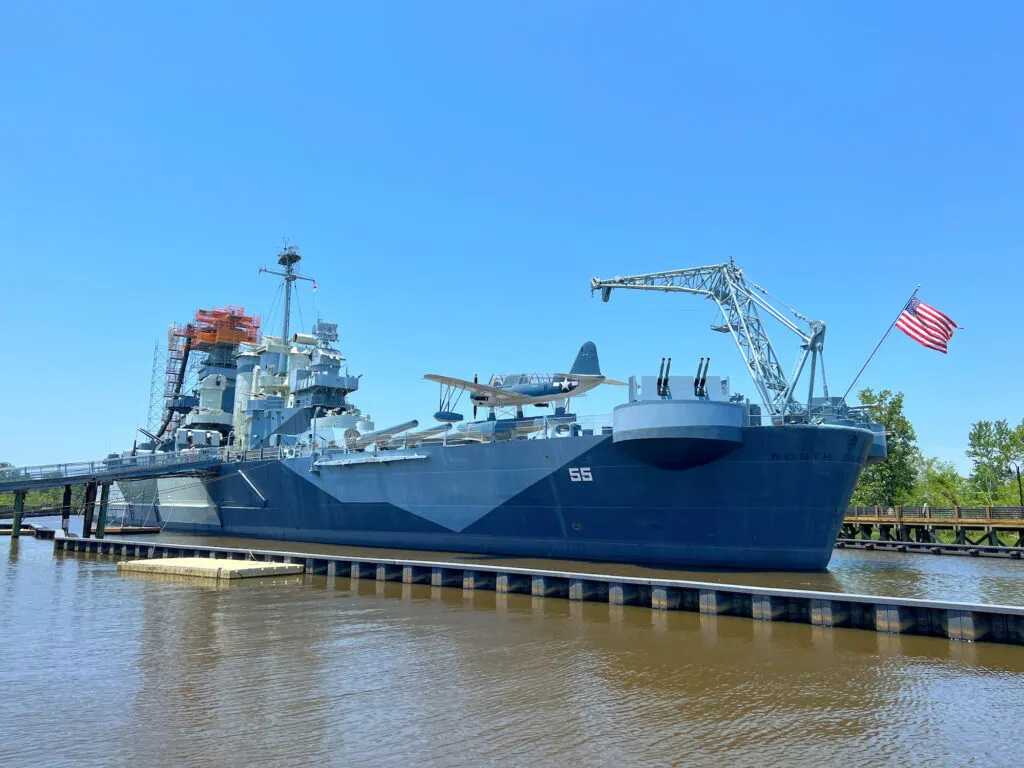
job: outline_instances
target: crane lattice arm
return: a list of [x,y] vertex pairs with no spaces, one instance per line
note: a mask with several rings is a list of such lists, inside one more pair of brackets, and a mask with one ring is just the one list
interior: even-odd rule
[[[809,319],[792,309],[782,305],[794,319],[788,317],[768,300],[769,294],[757,284],[746,280],[741,269],[732,260],[722,264],[603,280],[596,278],[591,279],[591,293],[600,289],[603,302],[608,302],[613,288],[688,293],[706,297],[717,304],[724,319],[724,326],[714,326],[715,330],[731,333],[755,385],[769,413],[774,416],[803,412],[805,407],[793,400],[794,391],[809,354],[812,359],[807,410],[813,393],[815,370],[821,357],[823,389],[827,398],[822,355],[825,327],[823,322]],[[800,339],[802,351],[791,376],[787,377],[760,317],[760,309],[766,312]],[[794,321],[800,321],[808,327],[805,331]]]

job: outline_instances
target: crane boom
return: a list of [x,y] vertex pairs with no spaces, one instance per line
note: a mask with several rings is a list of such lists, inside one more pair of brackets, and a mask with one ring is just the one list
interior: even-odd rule
[[[822,353],[825,329],[824,322],[809,319],[786,305],[781,305],[793,318],[769,302],[770,295],[760,286],[746,279],[742,270],[730,259],[728,263],[608,279],[592,278],[591,292],[600,290],[603,302],[609,301],[613,289],[624,289],[687,293],[705,297],[717,303],[725,324],[713,328],[731,334],[765,406],[772,416],[782,418],[789,414],[810,413],[816,368],[821,364],[823,392],[827,396]],[[787,377],[761,319],[762,310],[799,338],[802,351],[791,374]],[[810,386],[806,406],[794,400],[794,392],[809,355],[811,359]]]

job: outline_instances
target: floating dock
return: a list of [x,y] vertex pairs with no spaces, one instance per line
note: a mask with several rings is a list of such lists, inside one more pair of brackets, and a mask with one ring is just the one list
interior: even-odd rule
[[301,574],[305,571],[304,564],[267,562],[261,560],[241,561],[234,560],[226,564],[220,559],[191,556],[187,557],[136,560],[119,562],[117,568],[119,573],[152,574],[219,579],[239,579]]
[[53,539],[55,535],[55,531],[48,527],[30,524],[25,524],[21,526],[19,531],[15,532],[14,526],[9,524],[8,525],[0,524],[0,536],[7,535],[17,538],[20,534],[27,534],[32,535],[38,539]]
[[638,606],[659,610],[674,610],[743,617],[763,621],[786,621],[830,628],[849,628],[896,634],[926,635],[967,642],[981,641],[1024,646],[1024,607],[978,604],[724,584],[670,579],[656,579],[466,563],[380,558],[371,556],[330,555],[172,543],[57,537],[54,552],[99,554],[123,558],[206,558],[211,565],[224,560],[298,565],[305,574],[410,583],[503,593],[519,593],[542,597]]

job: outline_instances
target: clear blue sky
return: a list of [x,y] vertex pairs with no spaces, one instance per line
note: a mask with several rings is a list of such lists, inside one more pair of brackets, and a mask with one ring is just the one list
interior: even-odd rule
[[[0,458],[22,464],[88,458],[131,446],[136,424],[145,422],[153,342],[197,308],[237,304],[266,315],[278,286],[259,272],[287,238],[303,250],[303,268],[318,279],[317,311],[343,328],[343,350],[364,379],[356,399],[382,425],[435,411],[438,391],[421,374],[565,369],[584,339],[595,340],[607,375],[654,373],[663,354],[688,373],[700,355],[712,354],[712,373],[732,375],[735,390],[753,394],[735,349],[707,328],[714,314],[707,302],[681,297],[622,293],[606,305],[589,295],[588,278],[737,260],[751,276],[789,304],[828,323],[827,363],[832,390],[841,393],[918,281],[922,297],[964,325],[945,358],[894,332],[861,383],[903,390],[924,451],[959,462],[972,420],[1022,417],[1020,308],[1024,291],[1024,102],[1022,95],[1024,5],[1016,2],[786,3],[268,3],[39,2],[0,9],[0,252],[4,261],[0,317],[8,351],[0,388]],[[578,403],[580,412],[609,411],[623,390],[609,388]],[[787,368],[798,351],[791,337],[773,334]],[[308,285],[301,292],[306,327],[315,313]]]

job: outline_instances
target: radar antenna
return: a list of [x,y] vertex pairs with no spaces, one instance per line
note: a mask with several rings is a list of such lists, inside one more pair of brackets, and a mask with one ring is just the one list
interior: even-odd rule
[[[717,303],[724,323],[712,329],[731,333],[752,379],[768,411],[775,420],[784,420],[786,416],[809,415],[812,403],[816,369],[820,366],[824,397],[828,397],[824,368],[823,349],[825,322],[810,319],[774,298],[763,287],[745,279],[743,272],[731,259],[726,263],[715,265],[608,279],[592,278],[591,293],[600,289],[602,300],[607,303],[614,289],[627,289],[687,293],[705,297]],[[791,374],[787,377],[761,320],[759,309],[763,310],[799,338],[802,351]],[[806,406],[794,400],[795,389],[809,356],[811,357],[809,390]],[[772,303],[769,299],[780,305],[793,319]],[[806,324],[806,330],[796,323]]]
[[289,333],[291,294],[292,283],[299,279],[313,282],[315,287],[315,280],[311,277],[300,275],[295,271],[295,265],[302,259],[296,246],[285,245],[278,255],[278,264],[285,268],[283,272],[261,267],[260,272],[284,277],[284,311],[281,343],[288,343]]

